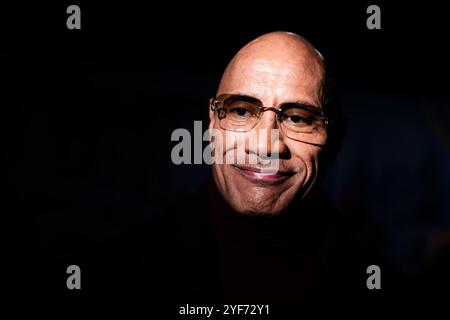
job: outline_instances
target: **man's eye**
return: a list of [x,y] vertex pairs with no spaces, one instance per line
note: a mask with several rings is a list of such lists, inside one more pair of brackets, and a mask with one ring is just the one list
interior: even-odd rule
[[313,117],[302,110],[289,110],[289,111],[285,113],[281,116],[281,120],[292,125],[299,126],[307,126],[311,125],[314,121],[314,117]]
[[283,120],[286,121],[290,122],[291,124],[298,125],[307,125],[311,124],[312,121],[306,117],[304,117],[296,115],[286,115]]
[[288,117],[291,122],[296,123],[306,122],[306,119],[299,116],[290,116]]
[[246,109],[241,107],[236,107],[229,111],[232,113],[241,117],[251,117],[252,115],[253,114]]
[[297,115],[286,115],[286,116],[281,118],[281,119],[285,124],[286,125],[294,127],[299,128],[309,127],[312,123],[313,122],[311,118],[310,120],[309,118]]

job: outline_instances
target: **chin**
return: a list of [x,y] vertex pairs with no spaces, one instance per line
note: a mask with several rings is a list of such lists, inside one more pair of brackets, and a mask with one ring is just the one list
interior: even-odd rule
[[246,208],[238,208],[240,209],[235,208],[235,211],[239,213],[240,214],[250,216],[276,216],[282,211],[276,210],[270,210],[272,209],[264,210],[248,207],[244,207]]
[[241,214],[251,216],[263,216],[268,217],[273,216],[277,216],[283,211],[281,210],[263,210],[255,211],[250,210],[246,211],[240,212]]
[[288,207],[288,203],[284,200],[282,204],[278,199],[270,199],[270,200],[266,198],[262,201],[256,198],[251,197],[243,199],[237,203],[232,203],[231,206],[239,213],[244,215],[259,216],[274,216],[278,215],[282,212]]

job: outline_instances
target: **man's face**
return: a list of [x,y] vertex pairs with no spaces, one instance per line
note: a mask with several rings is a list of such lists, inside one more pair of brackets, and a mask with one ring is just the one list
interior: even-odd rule
[[[269,111],[263,113],[259,122],[251,131],[245,134],[247,140],[257,137],[257,141],[246,142],[244,147],[246,155],[258,155],[264,153],[279,154],[278,173],[268,173],[259,172],[263,165],[259,164],[213,164],[213,176],[219,190],[228,203],[237,211],[244,214],[258,214],[275,215],[287,207],[298,193],[302,198],[310,189],[317,178],[319,157],[322,147],[290,139],[280,132],[278,141],[270,141],[270,129],[277,129],[276,114]],[[284,49],[285,44],[281,44],[281,48],[275,49],[261,43],[242,49],[228,67],[223,76],[217,95],[226,94],[237,94],[249,96],[259,99],[264,106],[277,108],[282,103],[302,102],[319,107],[319,92],[322,75],[322,67],[315,54],[306,48],[292,52]],[[217,112],[210,111],[210,128],[221,130],[224,137],[231,132],[221,129]],[[224,148],[223,153],[224,160],[229,152],[236,152],[237,144],[231,148]]]

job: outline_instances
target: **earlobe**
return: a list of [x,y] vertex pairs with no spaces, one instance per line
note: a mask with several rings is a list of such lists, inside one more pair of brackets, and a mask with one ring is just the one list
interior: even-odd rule
[[210,119],[208,127],[210,129],[214,128],[214,113],[210,111]]

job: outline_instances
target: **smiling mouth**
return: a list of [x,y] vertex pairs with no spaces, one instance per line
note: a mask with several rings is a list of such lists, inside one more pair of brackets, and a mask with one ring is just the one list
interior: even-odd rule
[[292,176],[295,172],[287,171],[275,171],[262,168],[247,166],[232,165],[240,174],[249,180],[253,182],[272,183],[270,184],[282,182]]

